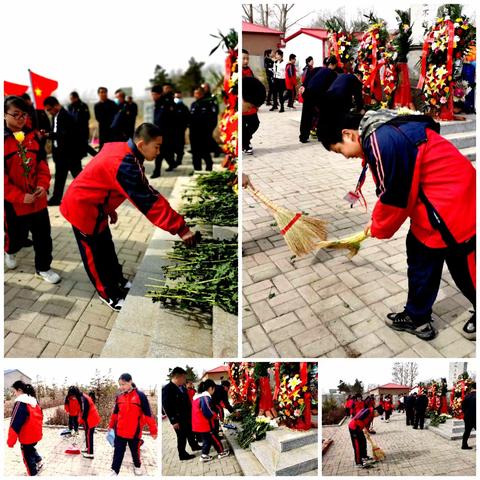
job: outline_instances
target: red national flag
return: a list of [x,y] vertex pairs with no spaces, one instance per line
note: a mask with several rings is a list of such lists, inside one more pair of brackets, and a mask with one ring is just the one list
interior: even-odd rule
[[56,90],[58,86],[58,82],[54,80],[41,76],[29,70],[31,82],[32,90],[34,95],[35,105],[36,109],[40,110],[44,110],[43,101],[49,96]]
[[24,85],[14,83],[6,81],[4,81],[4,96],[14,95],[16,96],[20,96],[27,92],[27,91],[29,87]]

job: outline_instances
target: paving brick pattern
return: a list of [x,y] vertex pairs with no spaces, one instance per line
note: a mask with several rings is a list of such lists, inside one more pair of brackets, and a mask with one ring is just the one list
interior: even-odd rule
[[[434,310],[435,327],[439,330],[439,337],[428,343],[410,334],[395,332],[384,324],[386,313],[403,310],[407,295],[405,239],[408,228],[407,222],[390,240],[369,239],[364,242],[359,254],[350,260],[343,251],[321,251],[294,260],[269,212],[245,191],[243,209],[243,330],[243,356],[270,357],[466,357],[475,355],[475,343],[464,339],[460,332],[469,315],[467,310],[472,307],[455,286],[446,268]],[[243,171],[250,176],[253,185],[274,202],[293,211],[305,211],[328,222],[329,238],[339,238],[362,231],[370,217],[360,205],[351,209],[343,198],[347,192],[354,188],[361,169],[359,159],[346,160],[342,155],[327,152],[316,139],[305,145],[298,142],[298,112],[269,112],[262,108],[259,114],[261,125],[253,139],[254,156],[244,156]],[[363,189],[370,213],[376,200],[373,181],[369,175]]]
[[[17,255],[19,265],[16,270],[5,270],[4,291],[5,295],[4,350],[6,357],[98,357],[118,315],[100,301],[85,272],[71,227],[60,214],[58,207],[48,207],[52,226],[53,258],[52,268],[62,276],[62,281],[57,285],[48,284],[35,276],[33,248],[22,249]],[[125,201],[118,211],[119,222],[111,228],[119,260],[128,278],[133,278],[137,267],[143,256],[155,227],[129,202]],[[186,155],[183,165],[173,172],[164,173],[162,177],[149,182],[168,198],[178,176],[185,175],[192,171],[190,156]],[[146,162],[146,170],[148,177],[153,170],[152,162]],[[54,167],[50,160],[50,168],[53,175]]]
[[[48,427],[44,426],[42,439],[37,446],[37,450],[44,460],[45,466],[41,476],[64,478],[70,476],[110,476],[113,453],[113,449],[105,438],[106,431],[96,431],[94,439],[95,459],[86,459],[79,455],[68,455],[64,453],[71,443],[66,439],[60,437],[60,433],[63,428]],[[159,473],[157,465],[157,442],[148,435],[143,435],[144,443],[141,448],[142,476],[155,476]],[[13,449],[5,447],[4,452],[4,475],[9,476],[26,476],[26,472],[18,442]],[[128,447],[119,476],[133,476],[133,464]],[[84,431],[80,430],[78,447],[83,448],[84,442]],[[8,432],[9,420],[4,422],[5,436]]]
[[[377,463],[375,467],[367,470],[355,468],[351,441],[346,421],[341,427],[323,427],[323,440],[332,439],[333,443],[324,455],[322,462],[322,472],[324,476],[393,476],[393,475],[414,477],[427,475],[432,476],[475,476],[475,467],[476,449],[470,450],[461,450],[461,440],[453,441],[447,440],[427,429],[423,430],[416,430],[405,425],[405,414],[394,413],[390,423],[385,423],[378,418],[374,420],[374,427],[377,433],[371,437],[385,451],[386,459]],[[476,439],[469,439],[469,445],[475,447]],[[372,456],[372,447],[368,444],[368,454]]]
[[[192,477],[199,476],[242,476],[240,467],[233,453],[227,457],[220,459],[216,458],[216,453],[212,446],[210,454],[214,456],[214,460],[210,462],[204,463],[199,461],[200,452],[193,452],[196,456],[195,458],[187,461],[180,461],[178,457],[177,449],[176,445],[177,439],[176,435],[168,419],[164,419],[162,423],[162,476],[188,476]],[[192,453],[189,448],[187,443],[187,452]]]

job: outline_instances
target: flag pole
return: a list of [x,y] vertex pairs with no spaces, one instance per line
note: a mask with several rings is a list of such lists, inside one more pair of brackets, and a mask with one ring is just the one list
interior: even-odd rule
[[32,89],[32,91],[34,102],[34,109],[35,121],[37,129],[39,128],[39,121],[37,109],[37,102],[32,80],[31,74],[31,70],[29,69],[28,68],[30,83],[30,85]]

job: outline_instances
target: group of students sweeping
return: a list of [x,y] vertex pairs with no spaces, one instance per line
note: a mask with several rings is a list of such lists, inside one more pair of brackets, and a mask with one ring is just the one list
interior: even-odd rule
[[[403,311],[387,313],[385,324],[394,330],[411,334],[429,342],[439,334],[433,324],[432,309],[439,291],[443,266],[446,263],[455,284],[472,306],[472,310],[461,332],[466,339],[476,340],[476,174],[470,161],[447,139],[440,134],[440,124],[431,117],[417,112],[382,109],[365,111],[362,98],[361,81],[354,73],[337,73],[337,60],[327,57],[324,67],[307,69],[302,86],[303,103],[299,142],[308,143],[315,116],[317,138],[328,151],[338,153],[349,159],[354,158],[361,161],[356,187],[348,194],[352,204],[357,200],[366,206],[362,189],[369,169],[378,199],[372,210],[370,221],[366,224],[360,241],[369,236],[379,239],[391,239],[406,220],[410,219],[410,227],[406,240],[408,294]],[[244,77],[244,105],[251,106],[256,98],[254,85]],[[324,247],[329,242],[316,243]]]
[[[127,445],[130,450],[134,466],[133,473],[142,476],[140,448],[143,443],[142,437],[143,429],[147,426],[153,439],[157,437],[157,424],[151,410],[147,396],[137,388],[130,374],[124,373],[118,379],[120,393],[117,395],[108,426],[108,436],[113,439],[113,456],[111,468],[111,476],[119,475]],[[44,460],[35,447],[42,440],[43,420],[42,410],[37,400],[35,390],[31,385],[19,380],[12,385],[12,391],[15,397],[14,405],[8,433],[7,445],[11,448],[19,441],[22,456],[28,476],[37,476],[44,468]],[[101,418],[95,404],[95,395],[83,393],[77,386],[70,386],[65,399],[65,410],[69,416],[68,424],[71,435],[77,435],[80,424],[84,427],[85,437],[85,448],[80,451],[85,459],[94,459],[94,440],[95,428],[100,424]]]

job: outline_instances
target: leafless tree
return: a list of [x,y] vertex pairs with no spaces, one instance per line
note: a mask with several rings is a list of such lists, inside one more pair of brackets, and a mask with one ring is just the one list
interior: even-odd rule
[[294,6],[294,4],[274,4],[274,15],[276,19],[279,31],[286,32],[288,26],[288,17],[290,12]]
[[243,14],[243,19],[246,21],[250,23],[254,23],[254,16],[253,5],[251,4],[242,4]]
[[418,376],[418,364],[415,362],[394,362],[392,369],[392,381],[399,384],[408,386],[412,387],[414,384]]

